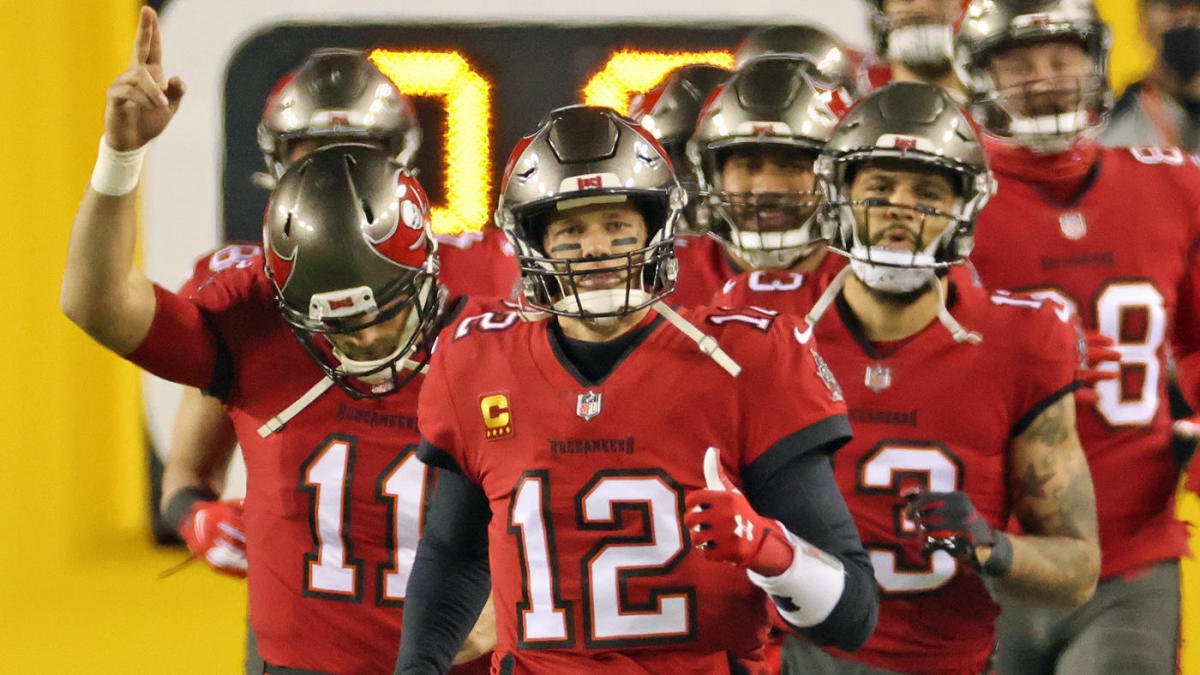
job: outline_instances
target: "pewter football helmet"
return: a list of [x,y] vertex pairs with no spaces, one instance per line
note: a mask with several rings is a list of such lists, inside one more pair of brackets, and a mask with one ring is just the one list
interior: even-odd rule
[[808,60],[790,55],[765,55],[749,61],[713,93],[698,122],[696,132],[688,144],[689,160],[699,168],[699,181],[704,202],[700,205],[701,220],[708,232],[756,267],[787,267],[823,237],[818,221],[823,194],[818,190],[775,192],[733,192],[724,183],[724,167],[730,156],[741,152],[779,150],[800,161],[813,161],[818,156],[843,113],[849,108],[850,94],[843,89],[821,83]]
[[696,205],[699,201],[699,185],[685,151],[686,142],[694,133],[699,112],[710,93],[731,74],[729,70],[705,64],[692,64],[674,70],[651,90],[635,97],[630,104],[628,117],[637,122],[657,139],[666,151],[672,162],[678,179],[688,194],[688,204],[685,210],[687,227],[697,225]]
[[739,69],[753,59],[767,55],[786,55],[799,57],[810,62],[818,79],[828,84],[842,86],[852,95],[856,96],[868,88],[863,78],[863,55],[846,45],[832,33],[812,24],[798,24],[760,27],[750,32],[737,46],[734,53],[735,69]]
[[[266,274],[272,282],[282,315],[306,350],[329,377],[354,397],[384,395],[396,390],[413,376],[404,373],[403,360],[428,340],[438,312],[436,286],[438,261],[432,233],[428,198],[416,180],[385,151],[362,144],[338,144],[315,150],[293,164],[280,179],[269,200],[263,227]],[[367,361],[352,359],[341,353],[323,336],[336,333],[352,333],[392,319],[405,310],[409,312],[404,332],[391,354]]]
[[411,167],[421,140],[421,131],[411,99],[400,94],[393,83],[374,66],[360,50],[329,48],[313,51],[300,66],[280,80],[269,96],[257,132],[258,143],[267,166],[268,178],[281,176],[289,163],[289,143],[301,139],[321,139],[331,141],[377,140],[402,166]]
[[[992,133],[1036,150],[1057,151],[1066,148],[1080,135],[1099,126],[1111,105],[1111,94],[1108,89],[1107,66],[1111,41],[1108,29],[1098,16],[1090,0],[973,0],[968,7],[955,43],[957,69],[970,94],[974,118]],[[997,52],[1034,43],[1059,39],[1075,40],[1084,48],[1092,64],[1092,72],[1084,78],[1028,81],[1004,90],[998,88],[989,69],[990,57]]]
[[[935,85],[897,81],[865,96],[840,122],[815,167],[830,204],[829,236],[831,249],[849,257],[856,274],[870,287],[889,292],[907,292],[922,287],[937,270],[965,261],[973,248],[973,234],[977,216],[995,191],[995,183],[972,122],[947,93]],[[937,172],[949,178],[958,196],[953,213],[937,212],[920,205],[902,205],[875,199],[853,201],[850,195],[853,179],[863,167],[882,160],[899,166]],[[911,219],[919,230],[913,251],[883,248],[868,240],[868,220],[890,209],[906,209],[915,213]],[[933,217],[949,221],[942,233],[928,237],[925,226]]]
[[[608,108],[578,105],[556,109],[546,116],[536,130],[519,142],[506,164],[495,220],[513,243],[520,265],[526,300],[533,308],[559,315],[583,318],[618,317],[651,305],[674,289],[677,270],[673,247],[676,226],[686,201],[686,194],[677,180],[665,151],[647,130]],[[568,259],[551,257],[543,248],[543,237],[553,215],[573,208],[606,203],[631,204],[645,217],[648,240],[634,251],[598,257]],[[618,273],[625,282],[614,289],[586,290],[588,275]],[[608,263],[596,269],[596,263]]]

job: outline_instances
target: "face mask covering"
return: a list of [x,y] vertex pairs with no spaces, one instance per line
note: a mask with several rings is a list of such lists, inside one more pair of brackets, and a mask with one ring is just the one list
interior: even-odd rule
[[953,35],[951,26],[940,24],[926,24],[899,27],[891,31],[888,37],[887,55],[889,59],[917,67],[924,66],[937,66],[950,63]]
[[1167,31],[1163,35],[1163,42],[1160,56],[1167,67],[1185,81],[1189,81],[1200,72],[1200,27],[1194,26],[1181,26]]

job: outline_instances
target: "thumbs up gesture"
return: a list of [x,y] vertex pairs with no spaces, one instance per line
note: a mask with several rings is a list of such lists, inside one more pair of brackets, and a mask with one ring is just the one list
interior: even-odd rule
[[793,559],[794,551],[780,524],[757,513],[724,472],[720,462],[720,452],[716,447],[708,447],[702,465],[706,488],[693,490],[687,494],[684,522],[688,529],[694,546],[708,559],[750,569],[759,574],[770,577],[777,576],[787,570]]

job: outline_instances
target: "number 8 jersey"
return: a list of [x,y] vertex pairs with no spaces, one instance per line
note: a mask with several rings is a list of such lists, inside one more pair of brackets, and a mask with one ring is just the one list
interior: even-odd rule
[[1173,498],[1179,469],[1170,449],[1171,432],[1167,396],[1168,350],[1181,362],[1200,351],[1200,268],[1195,257],[1200,230],[1200,174],[1196,158],[1174,148],[1100,148],[1092,173],[1085,178],[1081,194],[1064,203],[1029,178],[1045,173],[1038,163],[1048,161],[1018,148],[989,143],[988,153],[1000,187],[980,216],[972,259],[985,285],[1051,298],[1079,317],[1084,326],[1113,338],[1121,355],[1119,378],[1096,385],[1097,404],[1078,410],[1077,429],[1091,469],[1096,495],[1102,553],[1101,579],[1112,578],[1152,563],[1179,557],[1186,552],[1185,528],[1175,519]]

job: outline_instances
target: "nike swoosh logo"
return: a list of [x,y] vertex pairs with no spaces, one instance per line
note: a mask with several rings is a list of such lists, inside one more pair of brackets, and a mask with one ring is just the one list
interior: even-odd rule
[[794,336],[798,343],[802,344],[806,344],[811,340],[813,333],[813,327],[807,324],[805,329],[802,333],[798,326],[793,329]]

